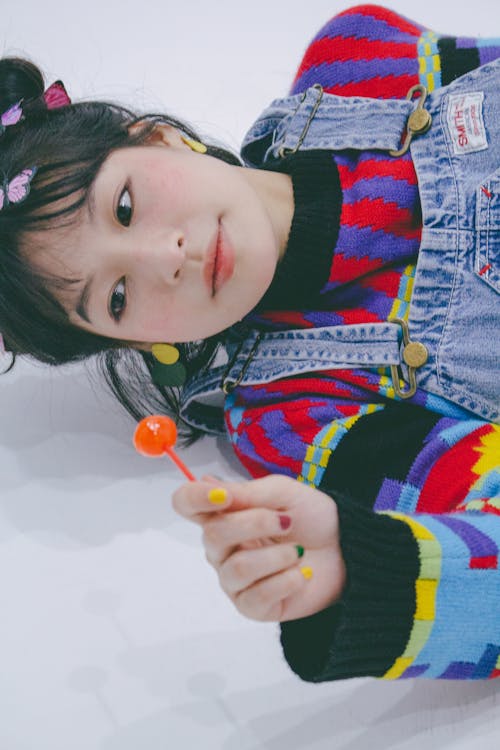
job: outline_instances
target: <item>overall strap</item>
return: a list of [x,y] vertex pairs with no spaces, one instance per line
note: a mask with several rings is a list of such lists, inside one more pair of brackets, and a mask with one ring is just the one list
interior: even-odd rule
[[233,352],[226,367],[221,384],[222,388],[227,394],[238,385],[250,385],[269,382],[280,378],[307,372],[358,367],[387,367],[400,363],[399,340],[401,329],[396,323],[372,323],[279,331],[264,333],[257,330],[251,330]]
[[414,371],[426,358],[426,352],[421,350],[419,343],[410,340],[405,322],[395,318],[393,322],[338,326],[280,331],[266,333],[253,329],[234,327],[234,335],[225,345],[228,357],[227,362],[212,369],[202,377],[194,378],[186,384],[183,394],[182,416],[189,423],[214,433],[223,432],[221,409],[223,393],[227,395],[236,387],[268,383],[281,378],[312,372],[349,368],[390,368],[394,385],[398,389],[401,376],[401,361],[405,366],[405,374],[411,389],[398,392],[403,397],[407,397],[415,386]]
[[[298,149],[305,150],[319,149],[340,150],[344,149],[397,151],[401,145],[403,135],[412,116],[418,120],[418,115],[423,112],[422,105],[425,98],[424,87],[416,86],[408,92],[408,98],[401,100],[384,100],[361,97],[343,97],[325,93],[320,85],[314,85],[301,94],[274,100],[262,114],[245,136],[242,147],[243,158],[251,163],[281,157]],[[420,97],[416,102],[413,98],[414,93],[420,93]]]

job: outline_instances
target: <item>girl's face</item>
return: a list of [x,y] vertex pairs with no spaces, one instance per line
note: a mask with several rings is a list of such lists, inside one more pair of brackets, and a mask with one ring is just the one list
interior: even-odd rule
[[[184,342],[204,338],[219,332],[238,321],[256,305],[271,283],[286,237],[272,219],[262,189],[262,173],[228,164],[210,156],[193,152],[181,139],[178,132],[168,126],[159,126],[150,144],[114,151],[100,170],[79,221],[72,226],[54,230],[50,243],[32,259],[40,270],[60,277],[80,279],[61,299],[74,324],[97,334],[146,345],[153,342]],[[282,181],[285,192],[292,189]]]

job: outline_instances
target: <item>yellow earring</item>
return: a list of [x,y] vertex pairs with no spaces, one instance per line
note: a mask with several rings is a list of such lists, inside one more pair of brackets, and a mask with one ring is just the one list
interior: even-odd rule
[[181,140],[192,150],[198,153],[202,154],[207,152],[207,148],[205,144],[195,140],[181,136]]
[[174,365],[179,359],[179,350],[175,346],[164,343],[156,343],[158,344],[153,344],[151,350],[154,357],[157,361],[165,365]]

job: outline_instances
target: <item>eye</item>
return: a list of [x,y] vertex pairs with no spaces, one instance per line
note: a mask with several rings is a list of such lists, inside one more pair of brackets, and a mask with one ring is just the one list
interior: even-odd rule
[[122,316],[126,306],[126,291],[125,278],[122,278],[113,289],[109,300],[108,309],[110,316],[117,322],[119,322]]
[[120,194],[116,209],[116,216],[120,224],[126,227],[129,226],[131,221],[133,212],[131,194],[127,185]]

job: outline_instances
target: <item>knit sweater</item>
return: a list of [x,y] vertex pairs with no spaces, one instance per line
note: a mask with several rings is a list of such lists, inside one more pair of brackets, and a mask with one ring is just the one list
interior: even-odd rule
[[[347,569],[347,583],[340,602],[310,617],[281,624],[281,643],[291,668],[304,680],[319,681],[369,675],[383,678],[418,677],[473,679],[500,676],[500,571],[497,560],[500,543],[500,428],[470,415],[447,401],[421,390],[409,401],[397,400],[388,372],[351,369],[304,374],[261,385],[237,387],[226,400],[225,420],[236,454],[253,477],[282,472],[327,492],[338,502],[341,546]],[[265,298],[245,321],[267,330],[383,321],[392,315],[407,318],[421,230],[417,182],[410,155],[395,160],[379,152],[303,153],[267,168],[283,169],[292,175],[296,208],[285,257]],[[331,19],[311,42],[298,69],[291,93],[298,93],[318,81],[331,94],[402,98],[419,81],[432,90],[478,65],[500,56],[500,43],[441,37],[379,6],[358,6]]]

